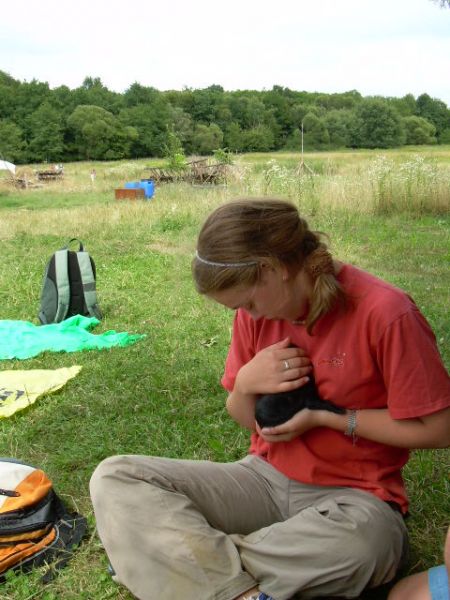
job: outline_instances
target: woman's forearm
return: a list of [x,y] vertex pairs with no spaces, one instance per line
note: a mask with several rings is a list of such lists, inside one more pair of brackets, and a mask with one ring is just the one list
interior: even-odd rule
[[[387,409],[373,409],[357,410],[356,415],[356,424],[354,436],[393,446],[407,448],[447,448],[450,444],[450,408],[424,417],[411,419],[392,419]],[[342,415],[321,411],[319,424],[343,432],[347,431],[349,414]]]
[[241,426],[251,430],[255,430],[255,404],[258,397],[257,395],[241,393],[235,388],[228,397],[226,403],[226,407],[231,417]]

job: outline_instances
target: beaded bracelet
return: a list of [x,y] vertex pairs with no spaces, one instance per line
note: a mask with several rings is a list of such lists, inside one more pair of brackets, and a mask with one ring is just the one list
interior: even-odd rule
[[353,443],[354,445],[355,443],[357,438],[355,434],[355,431],[357,423],[357,411],[352,409],[352,410],[347,411],[347,426],[345,432],[344,432],[346,436],[352,437]]

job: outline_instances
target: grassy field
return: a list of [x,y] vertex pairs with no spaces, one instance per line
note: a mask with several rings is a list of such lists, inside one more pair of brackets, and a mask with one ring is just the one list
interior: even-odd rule
[[[99,301],[105,316],[95,333],[112,330],[146,334],[146,338],[129,347],[79,353],[46,353],[28,361],[2,361],[0,369],[56,368],[81,364],[81,373],[57,393],[40,398],[35,405],[0,422],[0,455],[12,456],[42,467],[51,477],[59,494],[89,519],[90,533],[67,568],[50,584],[42,588],[37,575],[13,577],[0,587],[0,599],[23,600],[130,599],[128,592],[115,586],[106,573],[107,560],[98,540],[88,490],[89,477],[100,460],[112,454],[135,453],[227,461],[238,459],[247,451],[248,437],[225,413],[225,394],[219,383],[230,337],[232,314],[195,293],[189,269],[199,226],[212,208],[236,196],[268,194],[288,198],[297,203],[314,228],[330,234],[332,252],[341,259],[358,265],[410,292],[433,327],[446,365],[450,366],[449,277],[450,239],[450,146],[386,152],[349,152],[304,155],[315,176],[298,176],[299,154],[249,155],[237,157],[227,186],[194,187],[184,183],[158,186],[153,201],[115,202],[113,189],[147,174],[144,169],[157,161],[66,164],[64,181],[14,191],[4,179],[0,183],[0,302],[2,318],[37,322],[42,275],[49,256],[73,237],[80,238],[97,263]],[[411,570],[423,569],[442,561],[442,543],[449,520],[449,451],[415,451],[404,472],[411,500],[411,516],[408,522],[412,543]],[[32,183],[34,166],[20,168]],[[94,165],[98,178],[92,184],[89,173]],[[364,597],[384,599],[384,591]]]

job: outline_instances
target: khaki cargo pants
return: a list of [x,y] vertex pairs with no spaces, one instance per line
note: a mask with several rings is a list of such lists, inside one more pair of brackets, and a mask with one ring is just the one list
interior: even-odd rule
[[219,463],[158,458],[143,456],[117,456],[105,460],[98,466],[91,479],[91,493],[100,537],[116,574],[116,578],[141,600],[232,600],[254,586],[277,600],[289,599],[296,593],[303,599],[332,596],[357,597],[366,586],[377,586],[392,579],[404,555],[407,544],[407,533],[402,517],[387,504],[368,493],[347,488],[311,486],[292,481],[258,457],[250,456],[236,463]]

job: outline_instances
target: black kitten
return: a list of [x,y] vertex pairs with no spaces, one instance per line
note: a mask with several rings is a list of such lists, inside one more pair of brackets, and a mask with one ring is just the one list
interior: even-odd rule
[[286,392],[264,395],[257,400],[255,408],[255,418],[260,427],[272,427],[283,423],[293,417],[296,413],[305,408],[320,410],[328,410],[335,413],[344,414],[346,409],[339,407],[328,401],[323,400],[319,397],[313,376],[309,375],[309,381],[301,387],[290,392]]

